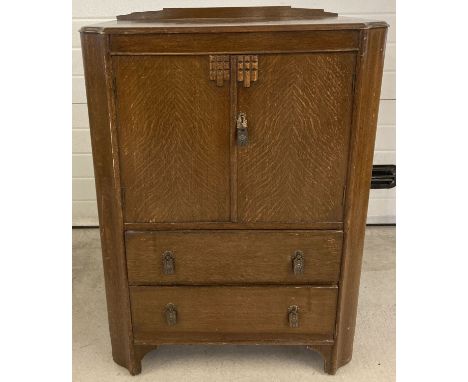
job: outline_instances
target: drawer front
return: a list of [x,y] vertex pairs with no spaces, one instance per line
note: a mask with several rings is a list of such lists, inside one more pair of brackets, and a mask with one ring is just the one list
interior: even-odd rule
[[[202,336],[206,339],[223,339],[237,338],[243,334],[265,335],[296,335],[307,334],[311,339],[333,340],[337,298],[337,287],[284,286],[276,287],[269,286],[245,287],[228,286],[220,287],[182,287],[130,287],[134,337],[136,342],[162,342],[175,340],[183,335],[185,340]],[[294,306],[297,306],[297,316],[294,317]]]
[[271,283],[298,284],[313,283],[336,283],[339,277],[342,237],[342,233],[337,231],[213,231],[163,232],[128,232],[126,236],[128,275],[130,285],[208,284]]

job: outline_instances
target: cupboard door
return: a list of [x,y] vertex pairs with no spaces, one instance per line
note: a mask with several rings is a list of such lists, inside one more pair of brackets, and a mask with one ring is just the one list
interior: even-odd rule
[[230,99],[229,86],[218,87],[209,77],[209,58],[205,56],[116,56],[113,61],[116,80],[116,101],[121,180],[125,222],[165,222],[228,221],[230,216]]
[[355,66],[355,53],[333,53],[315,54],[300,54],[258,55],[258,80],[249,87],[238,85],[238,111],[246,114],[249,138],[247,146],[238,146],[238,220],[245,222],[337,222],[343,220],[343,197],[347,168],[353,97],[353,82]]

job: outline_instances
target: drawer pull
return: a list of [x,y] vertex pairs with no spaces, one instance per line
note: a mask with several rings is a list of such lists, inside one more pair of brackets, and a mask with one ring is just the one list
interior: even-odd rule
[[299,327],[299,309],[297,305],[291,305],[288,309],[288,315],[289,325],[291,328],[295,328]]
[[176,325],[177,321],[177,309],[175,305],[171,303],[170,303],[166,305],[165,309],[166,321],[169,326],[173,326]]
[[167,275],[176,273],[175,272],[175,259],[174,254],[170,251],[165,251],[162,256],[163,262],[163,273]]
[[295,275],[298,275],[303,274],[304,270],[304,255],[302,251],[298,250],[296,250],[293,255],[292,260],[293,271]]

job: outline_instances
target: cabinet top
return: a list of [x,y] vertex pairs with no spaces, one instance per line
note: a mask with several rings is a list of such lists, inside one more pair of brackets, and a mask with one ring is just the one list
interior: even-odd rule
[[321,9],[293,8],[289,6],[270,6],[268,7],[231,7],[209,8],[165,8],[158,11],[136,12],[130,14],[117,16],[117,20],[83,27],[80,32],[87,33],[106,33],[110,34],[119,33],[167,33],[232,32],[271,31],[299,30],[363,29],[388,26],[387,22],[344,17],[339,16],[335,13],[325,11]]

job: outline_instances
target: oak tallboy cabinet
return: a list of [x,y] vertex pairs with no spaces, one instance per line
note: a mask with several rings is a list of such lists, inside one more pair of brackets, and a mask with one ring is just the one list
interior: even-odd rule
[[99,216],[108,311],[113,359],[134,374],[140,373],[142,356],[161,344],[241,344],[304,345],[322,354],[326,372],[331,374],[351,360],[356,317],[360,272],[387,27],[384,22],[344,18],[322,10],[280,7],[169,9],[118,16],[117,21],[82,28],[81,33]]

